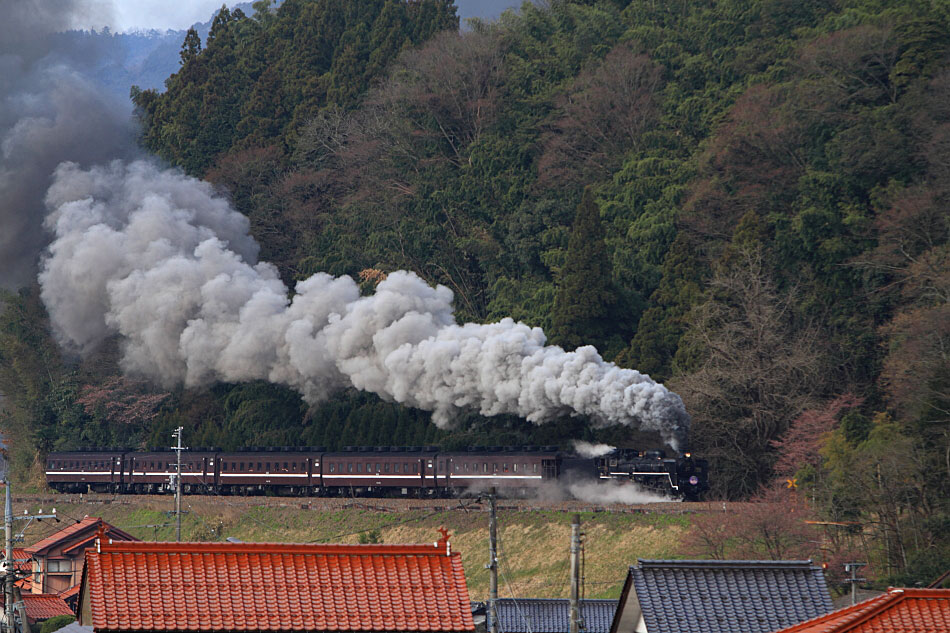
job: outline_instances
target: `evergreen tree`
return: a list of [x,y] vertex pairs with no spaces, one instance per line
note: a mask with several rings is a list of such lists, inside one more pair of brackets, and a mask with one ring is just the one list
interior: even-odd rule
[[189,28],[182,45],[180,54],[181,64],[184,65],[195,59],[201,51],[201,39],[197,32],[194,28]]
[[688,317],[692,307],[701,300],[703,283],[703,271],[693,247],[685,233],[680,233],[672,244],[663,264],[663,276],[659,285],[650,298],[650,306],[639,321],[637,331],[628,348],[617,357],[616,363],[647,373],[656,380],[666,380],[672,375],[672,364],[678,348],[680,339],[688,326]]
[[575,218],[564,265],[560,271],[554,305],[551,333],[552,342],[570,350],[586,344],[595,344],[602,352],[616,326],[614,322],[618,301],[611,277],[611,269],[606,250],[605,237],[598,206],[594,200],[593,193],[589,187],[585,191]]

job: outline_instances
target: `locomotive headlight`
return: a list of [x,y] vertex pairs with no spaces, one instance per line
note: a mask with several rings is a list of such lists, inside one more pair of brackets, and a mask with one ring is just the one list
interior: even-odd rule
[[685,455],[686,458],[690,458],[691,457],[691,453],[690,452],[686,452]]
[[688,480],[691,485],[696,485],[700,482],[697,476],[693,475]]

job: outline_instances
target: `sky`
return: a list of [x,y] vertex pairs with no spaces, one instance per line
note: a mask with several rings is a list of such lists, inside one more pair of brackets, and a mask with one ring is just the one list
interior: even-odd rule
[[[143,29],[184,29],[197,22],[206,22],[215,10],[221,7],[223,0],[186,0],[182,2],[162,0],[94,0],[90,4],[96,9],[74,26],[78,28],[94,28],[100,31],[105,25],[114,31],[125,31]],[[228,0],[228,7],[236,3]]]
[[[114,31],[145,30],[185,29],[198,22],[208,21],[215,11],[225,3],[230,7],[236,4],[235,0],[188,0],[182,2],[165,0],[90,0],[88,4],[92,10],[73,27],[78,28],[101,30],[105,25]],[[455,0],[461,17],[477,16],[487,19],[494,19],[506,8],[520,6],[522,0]]]

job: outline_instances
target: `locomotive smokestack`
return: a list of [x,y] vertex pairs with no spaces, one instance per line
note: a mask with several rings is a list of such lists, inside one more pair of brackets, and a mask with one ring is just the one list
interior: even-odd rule
[[354,280],[320,273],[298,283],[291,299],[272,264],[256,262],[258,247],[248,233],[248,220],[214,195],[210,185],[142,161],[127,164],[117,161],[108,166],[85,170],[72,163],[59,166],[47,197],[47,227],[55,234],[40,275],[43,298],[60,342],[83,353],[115,333],[123,338],[123,369],[164,383],[197,386],[219,381],[267,380],[296,388],[310,404],[350,386],[377,394],[383,398],[433,412],[433,421],[447,427],[461,410],[475,410],[485,415],[516,414],[538,424],[566,414],[586,416],[596,425],[621,424],[658,432],[676,449],[688,433],[689,418],[679,397],[645,375],[604,361],[592,346],[569,352],[547,345],[543,330],[507,319],[492,324],[455,323],[452,292],[443,286],[431,287],[410,271],[391,272],[371,296],[362,296]]

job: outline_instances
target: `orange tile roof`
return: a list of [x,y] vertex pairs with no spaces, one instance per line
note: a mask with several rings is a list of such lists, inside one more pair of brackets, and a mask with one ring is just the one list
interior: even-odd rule
[[78,594],[82,585],[77,584],[61,592],[57,595],[64,600],[66,600]]
[[[16,569],[19,571],[24,571],[32,573],[33,569],[31,557],[32,558],[31,554],[24,549],[20,548],[13,548],[13,557],[15,561]],[[0,559],[4,558],[4,552],[0,551]]]
[[93,531],[101,525],[106,527],[109,536],[117,540],[138,540],[121,530],[104,522],[101,518],[85,516],[82,520],[69,525],[25,549],[28,555],[34,555],[45,551],[71,538],[79,538],[86,530]]
[[24,609],[29,620],[34,622],[40,620],[44,620],[61,615],[74,615],[74,613],[60,596],[53,594],[22,594]]
[[[101,543],[100,551],[87,550],[82,585],[81,600],[89,599],[92,622],[80,622],[98,631],[298,631],[474,631],[461,557],[444,540],[428,545],[323,545],[218,543]],[[84,603],[76,611],[84,612]]]
[[912,589],[890,588],[887,593],[779,631],[775,633],[950,633],[950,589]]
[[[32,578],[33,566],[30,553],[21,548],[13,548],[13,556],[17,572],[20,577],[15,581],[15,585],[26,591],[30,590],[32,586]],[[0,561],[5,557],[5,552],[0,548]]]

